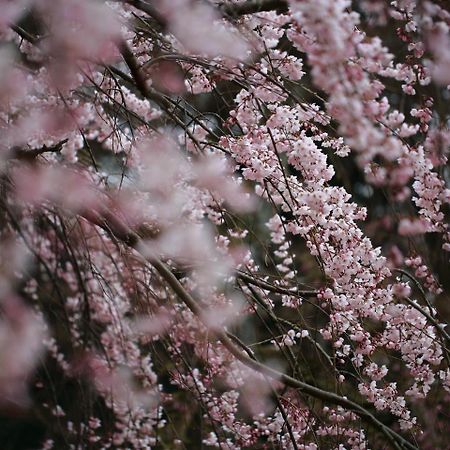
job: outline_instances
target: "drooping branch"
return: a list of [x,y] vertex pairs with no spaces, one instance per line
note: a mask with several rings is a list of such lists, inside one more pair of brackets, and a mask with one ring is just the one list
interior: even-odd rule
[[[298,389],[305,394],[322,401],[341,406],[356,413],[362,419],[384,434],[395,448],[417,450],[417,447],[412,444],[400,435],[385,425],[374,415],[358,404],[347,398],[316,387],[278,371],[252,358],[237,348],[224,329],[217,327],[212,330],[215,336],[232,355],[243,364],[259,373],[278,381],[291,388]],[[150,254],[148,248],[136,232],[132,230],[119,218],[112,211],[105,209],[98,212],[84,213],[83,217],[92,223],[102,228],[116,239],[139,252],[145,261],[151,264],[170,287],[177,296],[195,315],[201,321],[207,326],[203,317],[201,303],[193,297],[182,285],[167,265],[154,254]]]

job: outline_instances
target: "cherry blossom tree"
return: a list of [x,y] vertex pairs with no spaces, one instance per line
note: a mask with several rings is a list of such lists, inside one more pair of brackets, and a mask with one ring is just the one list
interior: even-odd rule
[[3,449],[328,449],[447,449],[450,424],[450,333],[445,326],[450,316],[449,150],[450,146],[450,8],[445,0],[63,0],[0,0],[0,442]]

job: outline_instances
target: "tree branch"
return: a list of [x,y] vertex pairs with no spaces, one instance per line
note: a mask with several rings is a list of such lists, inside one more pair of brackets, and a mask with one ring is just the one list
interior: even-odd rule
[[288,295],[301,298],[304,297],[316,297],[319,292],[315,290],[298,290],[292,291],[286,288],[281,287],[272,285],[264,281],[253,277],[243,272],[237,272],[237,277],[248,283],[266,290],[284,295]]
[[120,0],[123,2],[128,4],[145,13],[149,16],[153,18],[157,23],[163,27],[167,25],[166,19],[157,11],[158,10],[148,3],[142,0]]
[[[289,6],[287,0],[250,0],[240,4],[228,4],[222,3],[219,7],[220,12],[225,16],[238,17],[249,14],[253,14],[255,13],[275,10],[279,12],[287,12]],[[157,9],[145,1],[141,0],[121,0],[126,3],[145,13],[151,17],[163,27],[167,26],[167,21],[157,10]]]
[[276,10],[279,12],[287,12],[288,8],[288,2],[284,0],[251,0],[241,4],[223,4],[220,8],[222,12],[226,15],[236,17],[248,14],[252,14],[260,12]]
[[17,159],[25,161],[30,161],[34,160],[38,156],[47,152],[60,153],[65,143],[67,143],[68,139],[65,139],[52,146],[48,147],[44,145],[43,147],[36,149],[32,149],[28,150],[21,148],[12,148],[10,152],[10,159]]

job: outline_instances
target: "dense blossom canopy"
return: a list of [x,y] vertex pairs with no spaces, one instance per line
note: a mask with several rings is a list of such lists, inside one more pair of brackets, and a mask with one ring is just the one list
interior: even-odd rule
[[0,0],[0,447],[4,449],[294,449],[447,449],[450,424],[450,331],[445,327],[450,315],[450,267],[449,190],[450,9],[446,0]]

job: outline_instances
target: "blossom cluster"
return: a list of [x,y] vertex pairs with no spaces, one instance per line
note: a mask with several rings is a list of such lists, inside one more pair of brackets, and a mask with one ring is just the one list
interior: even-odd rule
[[[248,448],[302,449],[446,448],[450,397],[450,336],[448,332],[450,174],[449,169],[450,10],[440,1],[259,0],[195,1],[0,0],[0,435],[7,448],[71,449]],[[30,444],[19,432],[31,420]]]

